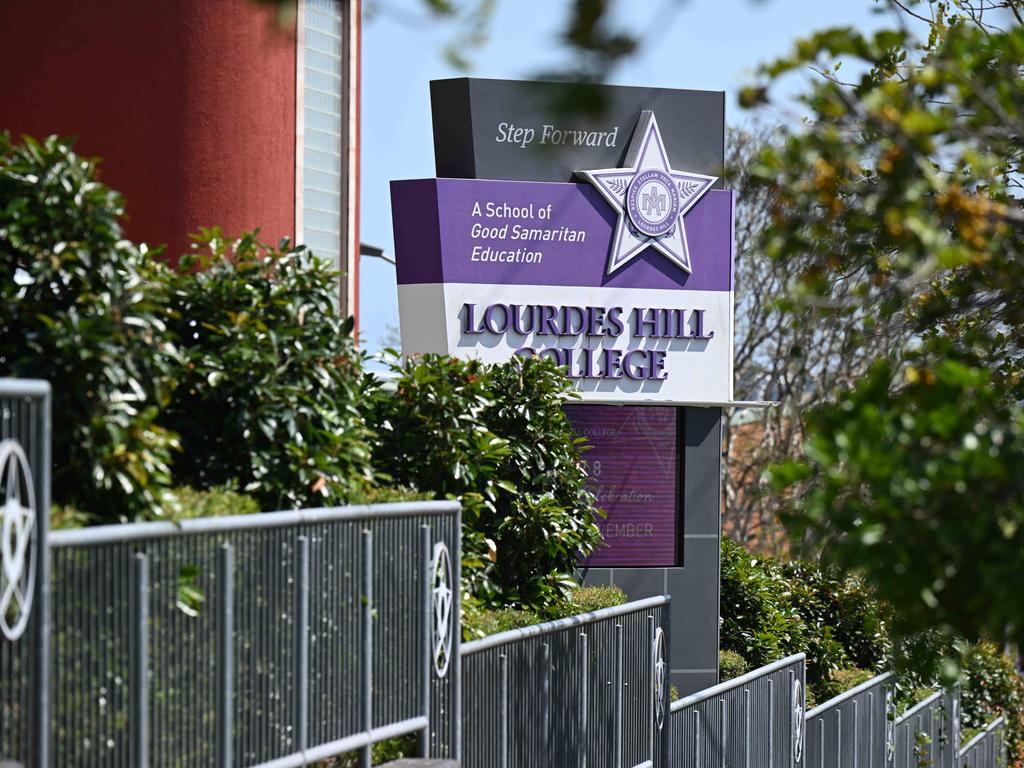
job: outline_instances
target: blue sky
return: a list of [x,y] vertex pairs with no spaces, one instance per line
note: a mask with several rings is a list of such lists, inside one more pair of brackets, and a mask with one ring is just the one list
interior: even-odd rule
[[[377,0],[374,13],[364,22],[362,76],[361,239],[393,253],[389,190],[391,179],[433,177],[434,173],[429,96],[429,80],[462,76],[525,79],[565,63],[567,54],[558,37],[571,0],[498,0],[488,43],[473,53],[473,69],[467,73],[450,67],[442,52],[456,31],[427,15],[425,0]],[[828,26],[852,26],[866,30],[882,25],[872,0],[618,0],[617,17],[644,40],[640,53],[613,74],[610,83],[727,91],[727,121],[737,126],[751,117],[737,106],[736,95],[760,63],[788,52],[796,38]],[[363,258],[361,265],[360,305],[362,347],[372,353],[378,351],[388,326],[399,327],[394,267],[376,258]],[[796,90],[799,81],[787,83],[786,91]]]

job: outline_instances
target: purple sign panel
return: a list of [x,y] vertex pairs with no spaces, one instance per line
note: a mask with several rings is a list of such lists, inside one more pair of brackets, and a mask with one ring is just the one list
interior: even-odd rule
[[[684,215],[688,249],[696,261],[688,271],[680,268],[652,246],[608,264],[609,248],[616,233],[618,217],[595,188],[587,184],[563,184],[490,180],[418,179],[391,182],[391,189],[398,285],[454,283],[496,285],[529,285],[729,292],[733,290],[732,249],[733,191],[711,190]],[[620,269],[629,260],[629,269]]]
[[600,523],[606,546],[595,551],[584,565],[596,567],[667,567],[677,565],[677,427],[677,409],[652,406],[634,406],[570,405],[565,410],[576,432],[587,438],[590,448],[584,454],[590,477],[590,490],[597,496],[597,504],[608,516]]

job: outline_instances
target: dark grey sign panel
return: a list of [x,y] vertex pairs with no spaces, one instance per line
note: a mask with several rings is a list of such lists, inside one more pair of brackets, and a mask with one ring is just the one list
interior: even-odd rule
[[569,114],[561,107],[570,84],[462,78],[430,82],[437,177],[500,179],[569,182],[577,170],[620,167],[642,110],[651,110],[656,114],[672,168],[720,177],[724,158],[724,92],[609,86],[602,86],[602,108],[598,115]]

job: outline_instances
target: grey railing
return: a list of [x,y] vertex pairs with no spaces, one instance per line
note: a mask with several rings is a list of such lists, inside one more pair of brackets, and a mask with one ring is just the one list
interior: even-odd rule
[[[458,665],[447,668],[457,630],[460,526],[459,504],[453,502],[418,502],[368,507],[330,508],[227,517],[95,527],[51,533],[53,600],[54,747],[62,765],[118,766],[239,765],[280,768],[302,765],[359,749],[362,765],[369,765],[369,746],[387,738],[417,733],[421,754],[445,755],[452,750],[451,726],[431,728],[431,710],[449,700]],[[434,616],[443,616],[447,626],[433,626]]]
[[48,574],[48,560],[45,556],[50,498],[51,393],[49,384],[43,381],[0,379],[0,508],[6,508],[4,537],[10,536],[10,556],[0,553],[0,652],[0,760],[14,760],[27,765],[47,765],[52,757],[49,747],[48,697],[50,692],[49,669],[46,663],[51,637],[39,617],[47,615],[49,592],[44,588]]
[[991,722],[980,732],[971,738],[958,752],[958,768],[1006,768],[1007,762],[1005,735],[1005,719],[1000,716]]
[[659,596],[552,622],[504,632],[462,646],[462,767],[467,768],[624,768],[662,764],[668,662],[663,630],[668,624],[669,597]]
[[893,678],[891,673],[885,673],[869,680],[818,706],[806,714],[806,743],[804,768],[857,768],[869,766],[880,768],[886,764],[887,743],[891,743],[894,713],[893,696]]
[[802,652],[675,702],[671,706],[669,755],[672,768],[739,766],[746,768],[785,768],[800,763],[804,744],[805,710],[805,656]]

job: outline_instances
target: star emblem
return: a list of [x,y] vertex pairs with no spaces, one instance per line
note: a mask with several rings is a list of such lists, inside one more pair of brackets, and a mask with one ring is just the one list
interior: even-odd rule
[[654,113],[645,109],[641,114],[626,156],[625,167],[577,172],[579,176],[590,182],[619,215],[610,249],[606,274],[611,275],[632,260],[650,245],[687,273],[692,271],[683,216],[711,187],[718,177],[673,170],[670,166]]
[[0,487],[5,488],[3,504],[0,508],[0,632],[10,641],[18,640],[27,625],[32,602],[35,570],[35,501],[29,464],[21,446],[12,439],[0,441]]

